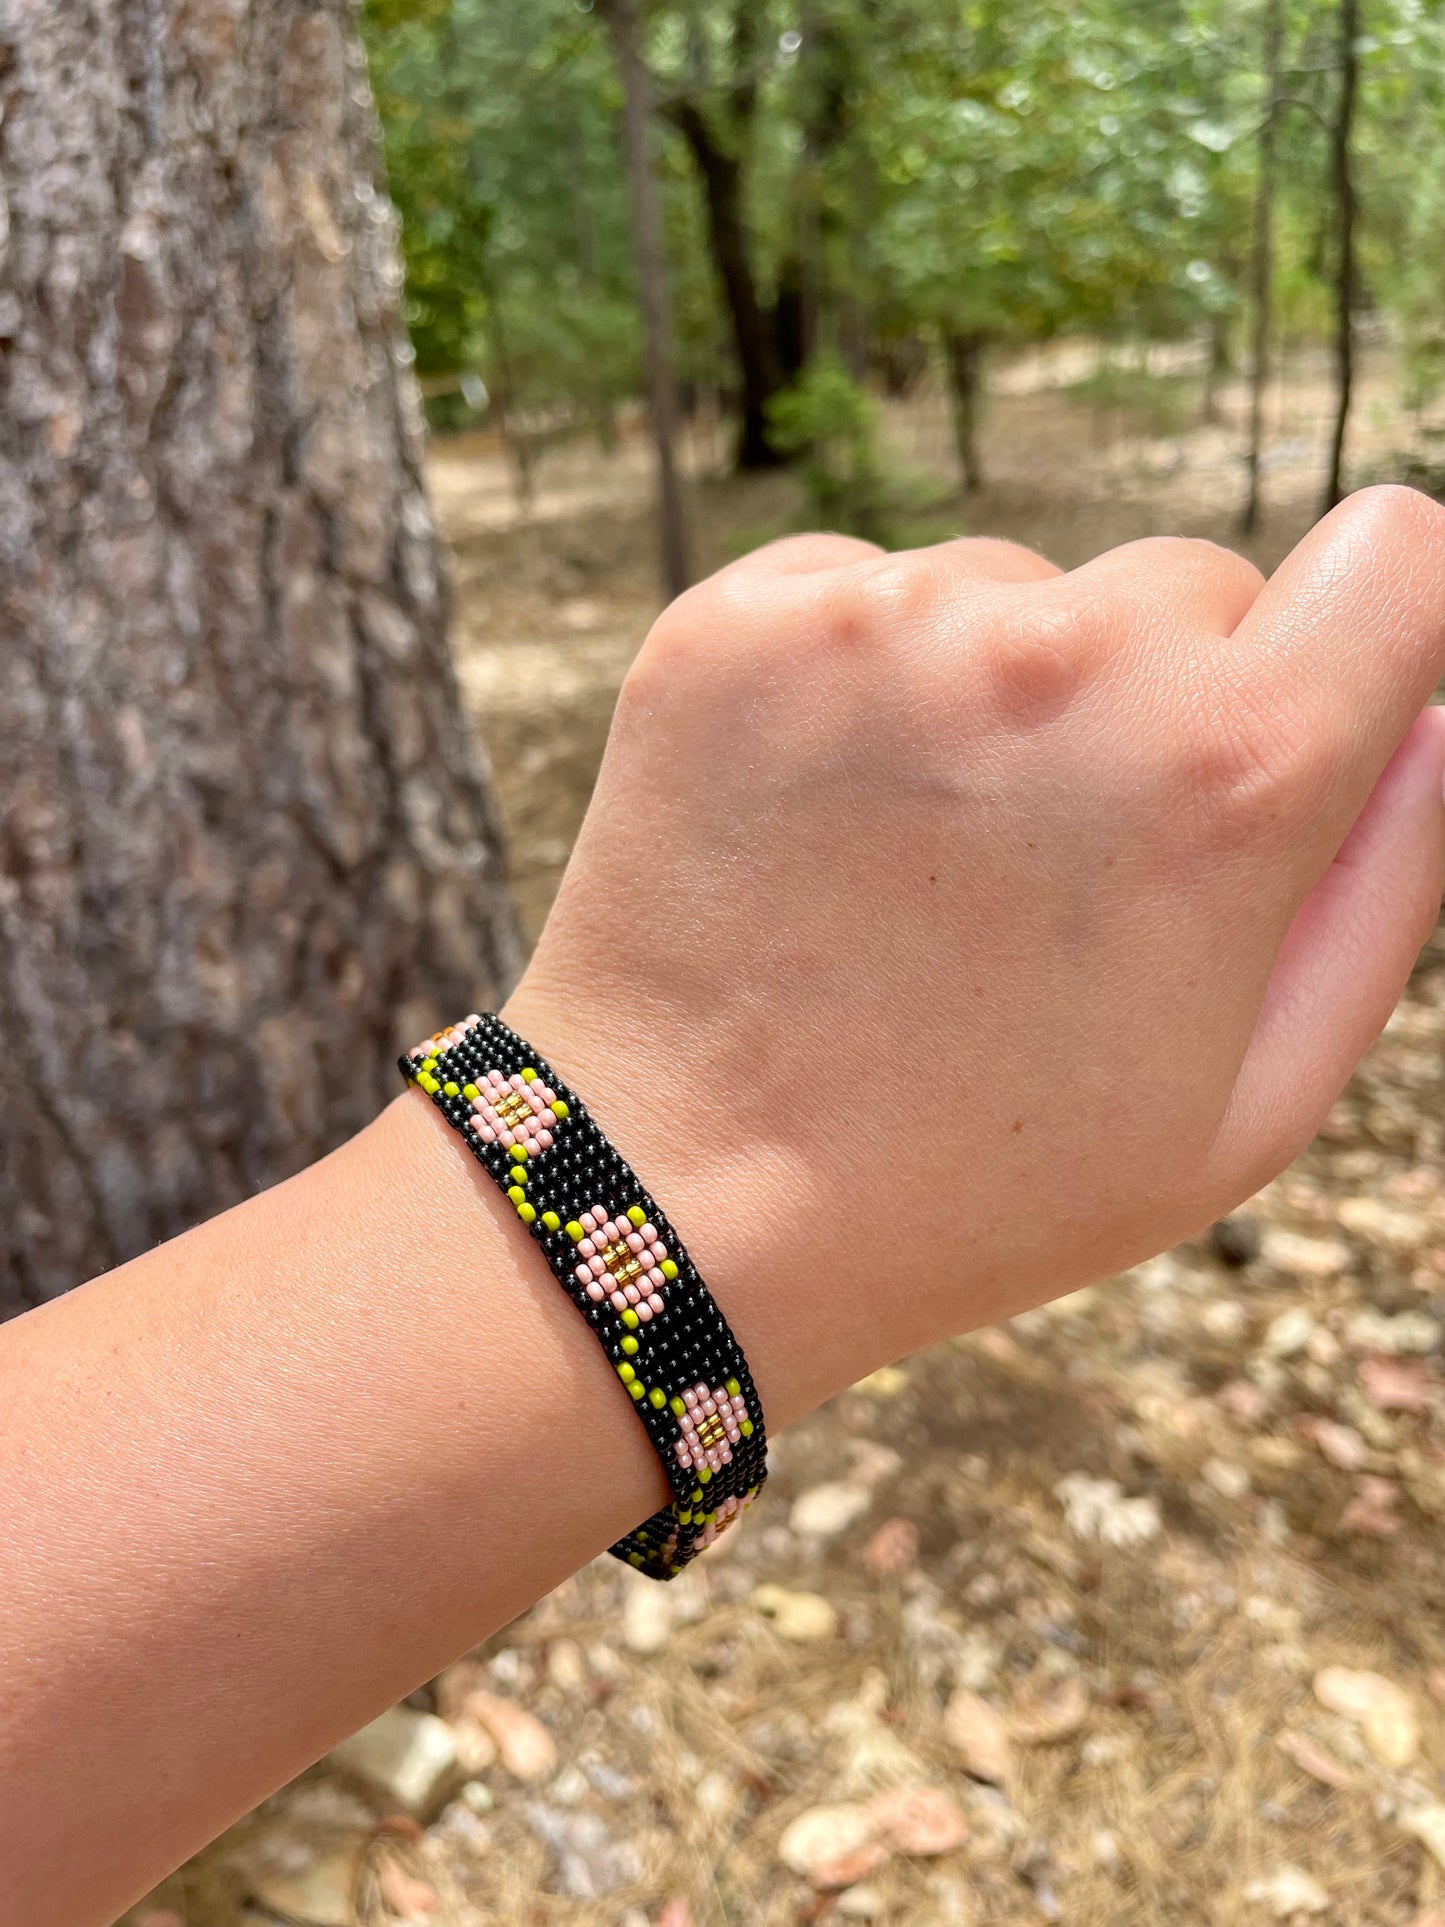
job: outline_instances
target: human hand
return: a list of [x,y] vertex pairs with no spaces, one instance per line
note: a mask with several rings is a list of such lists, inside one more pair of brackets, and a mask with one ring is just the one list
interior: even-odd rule
[[591,807],[536,955],[506,1014],[577,1087],[670,1213],[743,1339],[768,1402],[771,1358],[789,1357],[776,1424],[885,1360],[1139,1261],[1238,1204],[1302,1149],[1391,1008],[1438,910],[1445,865],[1445,714],[1422,710],[1445,670],[1445,511],[1410,490],[1374,488],[1351,497],[1304,540],[1267,585],[1249,562],[1202,541],[1137,541],[1066,574],[1010,543],[965,540],[895,556],[835,535],[785,540],[719,572],[664,611],[626,678]]

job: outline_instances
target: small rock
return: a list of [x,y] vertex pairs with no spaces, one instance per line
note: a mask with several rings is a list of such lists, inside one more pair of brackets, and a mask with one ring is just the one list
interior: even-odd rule
[[867,1570],[878,1577],[897,1577],[916,1564],[919,1546],[919,1530],[912,1521],[901,1517],[893,1517],[883,1522],[872,1535],[862,1553],[862,1563]]
[[666,1903],[657,1917],[654,1927],[693,1927],[693,1916],[689,1901],[684,1897],[676,1897]]
[[565,1809],[531,1801],[524,1812],[533,1832],[557,1853],[559,1864],[558,1887],[561,1892],[577,1899],[597,1899],[638,1878],[641,1869],[639,1857],[630,1843],[615,1843],[605,1822],[596,1814],[586,1810]]
[[846,1919],[874,1920],[883,1917],[886,1904],[880,1889],[870,1885],[861,1883],[839,1892],[834,1903],[835,1910]]
[[875,1795],[868,1807],[878,1832],[895,1850],[911,1856],[928,1857],[949,1853],[961,1845],[968,1832],[965,1816],[955,1801],[940,1789],[924,1785],[897,1787]]
[[1260,1388],[1248,1380],[1234,1380],[1225,1384],[1216,1395],[1218,1405],[1241,1425],[1256,1426],[1262,1422],[1269,1410],[1269,1400]]
[[1417,1213],[1369,1195],[1363,1195],[1342,1200],[1336,1212],[1339,1220],[1347,1229],[1371,1243],[1395,1252],[1409,1252],[1430,1241],[1432,1233],[1429,1220]]
[[1287,1920],[1300,1915],[1310,1916],[1327,1911],[1331,1903],[1327,1892],[1319,1883],[1302,1870],[1290,1865],[1282,1865],[1268,1876],[1250,1883],[1245,1887],[1244,1896],[1247,1900],[1266,1906],[1275,1919]]
[[1347,1789],[1354,1784],[1354,1779],[1346,1767],[1305,1735],[1286,1729],[1278,1735],[1277,1743],[1282,1751],[1305,1773],[1323,1784],[1339,1790]]
[[1238,1462],[1215,1455],[1205,1460],[1201,1468],[1203,1478],[1214,1490],[1227,1499],[1236,1501],[1247,1495],[1251,1487],[1250,1475],[1246,1467]]
[[1014,1740],[1025,1745],[1056,1743],[1077,1733],[1086,1722],[1090,1707],[1089,1693],[1083,1678],[1075,1674],[1064,1676],[1046,1688],[1021,1697],[1008,1719],[1008,1728]]
[[669,1588],[647,1579],[640,1579],[628,1589],[623,1612],[623,1643],[629,1651],[641,1655],[651,1655],[663,1650],[670,1640],[677,1618]]
[[353,1927],[355,1890],[364,1855],[364,1847],[359,1841],[337,1851],[311,1860],[304,1867],[267,1870],[253,1875],[247,1883],[252,1897],[269,1911],[309,1927]]
[[789,1590],[773,1584],[765,1584],[755,1589],[751,1597],[755,1607],[770,1619],[779,1635],[788,1640],[805,1643],[830,1639],[836,1636],[839,1626],[838,1613],[831,1603],[815,1593]]
[[1439,1321],[1424,1312],[1416,1310],[1387,1315],[1372,1307],[1365,1307],[1353,1314],[1346,1327],[1346,1340],[1354,1350],[1395,1356],[1424,1355],[1437,1351],[1441,1347],[1442,1329]]
[[435,1889],[427,1882],[411,1874],[392,1858],[388,1856],[382,1859],[378,1872],[378,1881],[383,1898],[393,1914],[403,1921],[423,1919],[436,1910],[440,1903]]
[[1012,1746],[1008,1724],[999,1713],[977,1694],[960,1685],[951,1695],[943,1715],[944,1733],[966,1771],[977,1778],[996,1785],[1005,1785],[1012,1773]]
[[1412,1698],[1402,1687],[1378,1673],[1335,1666],[1318,1671],[1313,1682],[1315,1696],[1324,1707],[1358,1723],[1369,1749],[1387,1766],[1402,1768],[1413,1762],[1419,1750],[1419,1721]]
[[461,1787],[459,1797],[474,1815],[485,1816],[493,1811],[495,1804],[494,1796],[485,1783],[478,1780],[469,1780]]
[[1422,1361],[1384,1357],[1364,1358],[1358,1366],[1359,1381],[1366,1397],[1381,1411],[1421,1412],[1429,1409],[1439,1389],[1439,1384]]
[[1357,1491],[1340,1516],[1340,1530],[1357,1532],[1380,1538],[1393,1537],[1400,1529],[1402,1521],[1396,1509],[1400,1492],[1395,1484],[1387,1479],[1366,1475],[1359,1478]]
[[1252,1218],[1239,1214],[1216,1222],[1210,1229],[1208,1239],[1212,1252],[1226,1268],[1237,1269],[1245,1267],[1259,1255],[1261,1242],[1259,1228]]
[[579,1695],[585,1690],[587,1683],[587,1671],[581,1649],[574,1640],[563,1638],[551,1642],[547,1650],[546,1669],[550,1683],[569,1698]]
[[1120,1485],[1112,1479],[1095,1479],[1077,1472],[1061,1480],[1053,1490],[1063,1505],[1069,1528],[1082,1538],[1095,1538],[1108,1545],[1124,1548],[1146,1542],[1158,1535],[1161,1525],[1158,1501],[1151,1496],[1126,1497]]
[[1358,1471],[1368,1459],[1369,1449],[1361,1434],[1352,1427],[1323,1417],[1305,1416],[1296,1427],[1299,1433],[1311,1441],[1327,1462],[1346,1472]]
[[1424,1845],[1441,1867],[1445,1869],[1445,1805],[1431,1803],[1415,1808],[1401,1818],[1401,1826]]
[[331,1762],[418,1820],[427,1821],[439,1811],[466,1775],[459,1759],[456,1740],[450,1727],[437,1716],[402,1706],[392,1708],[332,1750]]
[[1296,1305],[1280,1313],[1273,1319],[1265,1332],[1262,1349],[1267,1356],[1279,1360],[1288,1359],[1304,1351],[1316,1328],[1314,1317],[1305,1307]]
[[871,1502],[870,1494],[860,1486],[840,1481],[819,1484],[801,1493],[794,1502],[789,1515],[789,1526],[795,1534],[823,1539],[837,1536],[857,1521],[868,1509]]
[[549,1777],[557,1767],[557,1751],[552,1735],[540,1720],[516,1702],[484,1691],[477,1691],[468,1696],[466,1711],[488,1731],[496,1745],[501,1763],[506,1770],[523,1783],[531,1784]]
[[888,1848],[877,1838],[874,1820],[867,1806],[855,1803],[813,1807],[798,1815],[784,1830],[778,1844],[778,1857],[786,1867],[824,1889],[854,1885],[885,1860]]
[[895,1398],[908,1388],[908,1373],[896,1366],[884,1366],[857,1382],[853,1389],[879,1399]]
[[1271,1226],[1266,1230],[1263,1240],[1264,1259],[1272,1268],[1298,1276],[1317,1278],[1333,1277],[1349,1269],[1355,1260],[1348,1245],[1336,1238],[1305,1236],[1281,1227]]

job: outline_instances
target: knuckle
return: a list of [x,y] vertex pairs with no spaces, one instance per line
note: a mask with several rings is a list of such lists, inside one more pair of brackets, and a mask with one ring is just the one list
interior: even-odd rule
[[1049,599],[1026,598],[997,603],[971,654],[974,667],[994,709],[1012,721],[1047,718],[1071,702],[1094,680],[1106,657],[1109,626],[1107,612],[1093,599],[1071,605]]
[[817,607],[822,638],[833,646],[850,649],[885,642],[925,618],[934,604],[937,592],[928,572],[915,557],[889,556],[829,579],[820,591]]
[[1179,788],[1208,842],[1218,847],[1241,846],[1282,829],[1297,819],[1303,803],[1315,790],[1328,754],[1295,705],[1277,701],[1263,702],[1243,683],[1235,679],[1213,689],[1212,699],[1194,706],[1180,753]]

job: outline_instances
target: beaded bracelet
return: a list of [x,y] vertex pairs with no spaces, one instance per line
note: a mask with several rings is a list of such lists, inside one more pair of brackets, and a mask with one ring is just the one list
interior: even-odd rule
[[654,1578],[669,1579],[717,1537],[754,1499],[766,1476],[766,1436],[761,1404],[740,1347],[672,1227],[581,1102],[529,1045],[495,1016],[473,1014],[411,1049],[398,1063],[405,1078],[425,1091],[499,1185],[543,1251],[555,1276],[596,1334],[642,1420],[672,1486],[674,1499],[610,1550]]

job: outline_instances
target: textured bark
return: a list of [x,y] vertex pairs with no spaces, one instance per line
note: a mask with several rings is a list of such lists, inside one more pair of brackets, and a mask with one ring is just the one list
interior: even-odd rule
[[398,310],[400,283],[393,211],[376,187],[371,97],[344,0],[0,0],[0,454],[0,1315],[52,1295],[302,1165],[363,1123],[392,1089],[389,1055],[435,1012],[470,1008],[503,988],[520,961],[485,775],[463,725],[445,636],[446,584],[419,470],[421,427]]
[[1342,498],[1344,454],[1352,397],[1354,365],[1353,309],[1356,292],[1355,247],[1356,196],[1353,178],[1352,145],[1359,76],[1359,0],[1339,0],[1338,23],[1340,76],[1336,110],[1331,132],[1331,155],[1338,237],[1334,282],[1335,320],[1335,408],[1326,481],[1320,511],[1324,514]]

